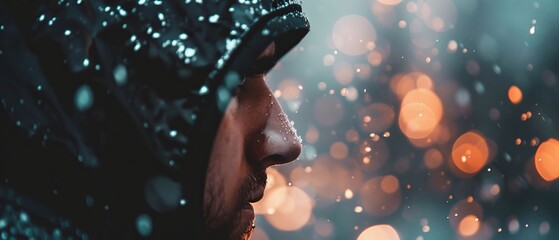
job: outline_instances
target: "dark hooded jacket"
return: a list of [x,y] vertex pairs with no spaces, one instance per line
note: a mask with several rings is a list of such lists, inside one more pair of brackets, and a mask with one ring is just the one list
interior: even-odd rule
[[221,117],[250,63],[272,41],[276,41],[276,57],[280,58],[302,39],[310,28],[298,2],[286,0],[145,0],[127,1],[89,0],[0,0],[0,236],[33,237],[42,239],[74,237],[80,238],[127,239],[140,237],[198,239],[203,237],[202,205],[204,185],[210,152]]

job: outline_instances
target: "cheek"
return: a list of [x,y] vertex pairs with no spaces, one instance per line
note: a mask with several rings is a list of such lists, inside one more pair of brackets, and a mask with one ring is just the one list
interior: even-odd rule
[[210,162],[208,172],[207,185],[206,189],[210,188],[216,190],[217,196],[223,199],[223,206],[229,209],[234,208],[239,194],[240,187],[244,178],[245,169],[242,131],[235,113],[237,109],[237,105],[236,101],[232,101],[226,112],[218,130],[210,158]]

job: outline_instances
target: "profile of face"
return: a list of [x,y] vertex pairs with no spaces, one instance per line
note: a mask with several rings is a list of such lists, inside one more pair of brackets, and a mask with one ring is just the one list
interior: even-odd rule
[[211,155],[207,173],[204,197],[204,215],[205,223],[211,239],[242,239],[250,235],[255,215],[251,203],[258,201],[263,197],[264,190],[266,183],[266,168],[275,165],[287,163],[296,159],[301,151],[301,143],[289,120],[266,83],[264,78],[266,74],[258,69],[265,69],[267,64],[271,63],[274,58],[275,44],[271,43],[259,56],[251,66],[256,71],[246,76],[236,95],[232,99],[225,112],[217,133]]

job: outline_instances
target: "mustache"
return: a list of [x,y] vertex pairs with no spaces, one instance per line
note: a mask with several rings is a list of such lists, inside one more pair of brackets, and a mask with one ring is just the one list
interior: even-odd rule
[[265,188],[267,181],[267,175],[264,169],[256,169],[249,175],[245,181],[241,186],[241,192],[239,201],[241,206],[243,205],[254,196],[255,192],[256,192],[260,189],[261,189]]

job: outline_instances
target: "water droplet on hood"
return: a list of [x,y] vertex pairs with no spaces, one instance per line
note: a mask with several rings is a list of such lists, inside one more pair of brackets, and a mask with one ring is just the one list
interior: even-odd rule
[[187,57],[191,57],[195,55],[196,51],[196,49],[190,48],[186,48],[185,52],[184,50],[184,55]]
[[93,102],[93,93],[91,89],[88,85],[81,85],[76,91],[74,99],[75,104],[76,108],[80,111],[82,111],[86,110],[92,106]]
[[177,135],[177,131],[176,130],[172,130],[169,132],[169,136],[172,137],[176,137]]
[[214,23],[216,23],[219,19],[220,16],[216,14],[213,15],[208,18],[209,22]]
[[268,36],[270,34],[270,30],[266,29],[263,29],[262,32],[263,37],[264,36]]
[[208,87],[204,85],[204,86],[201,87],[199,91],[199,95],[204,95],[208,93],[209,89]]
[[113,76],[114,74],[115,81],[118,85],[122,85],[126,83],[127,79],[127,70],[125,66],[123,65],[117,65],[113,71]]
[[150,235],[151,234],[153,225],[152,222],[151,218],[146,214],[142,214],[138,216],[136,220],[136,228],[141,236],[146,237]]

